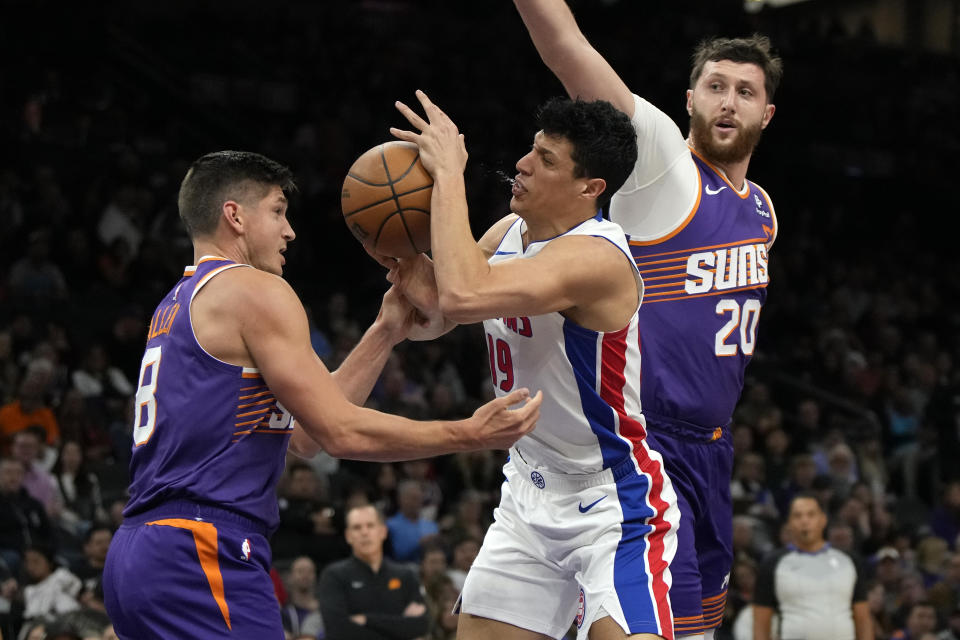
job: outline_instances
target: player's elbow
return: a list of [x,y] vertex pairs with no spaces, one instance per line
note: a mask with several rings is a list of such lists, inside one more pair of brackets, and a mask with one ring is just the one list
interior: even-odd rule
[[482,314],[478,315],[480,298],[473,291],[449,289],[440,291],[439,304],[443,316],[459,324],[470,323],[485,319]]

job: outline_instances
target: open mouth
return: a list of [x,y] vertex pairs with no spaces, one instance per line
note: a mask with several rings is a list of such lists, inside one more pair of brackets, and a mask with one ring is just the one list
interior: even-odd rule
[[527,190],[521,182],[519,178],[515,178],[512,186],[511,191],[512,195],[517,196],[523,195]]

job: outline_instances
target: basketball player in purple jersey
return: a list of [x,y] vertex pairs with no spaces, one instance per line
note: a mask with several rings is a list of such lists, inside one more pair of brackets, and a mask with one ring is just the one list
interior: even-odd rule
[[783,72],[780,60],[772,55],[766,38],[706,40],[695,52],[686,105],[691,119],[688,139],[663,112],[633,93],[582,34],[564,0],[514,0],[540,55],[571,96],[607,100],[631,117],[638,134],[638,161],[633,174],[612,200],[608,217],[623,226],[647,290],[639,315],[642,368],[641,399],[648,426],[648,442],[661,453],[677,491],[681,513],[678,550],[671,568],[673,582],[670,592],[677,637],[710,638],[721,621],[732,562],[732,510],[729,489],[733,455],[728,425],[742,389],[744,371],[755,349],[757,322],[768,284],[767,255],[777,233],[776,218],[768,194],[745,177],[753,149],[774,114],[773,95]]
[[417,422],[359,407],[373,386],[394,345],[405,338],[415,318],[412,307],[395,290],[387,291],[379,316],[338,370],[331,374],[311,349],[305,312],[293,289],[281,278],[286,246],[296,237],[285,215],[293,182],[290,170],[258,154],[226,151],[205,155],[192,165],[179,191],[179,211],[194,244],[195,262],[157,308],[149,327],[136,398],[130,492],[124,523],[111,543],[104,574],[105,603],[118,636],[124,640],[202,638],[283,639],[280,611],[269,575],[271,560],[267,539],[279,522],[275,488],[288,450],[309,457],[322,448],[336,456],[370,460],[401,460],[485,447],[505,448],[534,427],[541,399],[540,393],[517,410],[507,408],[528,398],[525,388],[481,407],[471,418],[460,421]]

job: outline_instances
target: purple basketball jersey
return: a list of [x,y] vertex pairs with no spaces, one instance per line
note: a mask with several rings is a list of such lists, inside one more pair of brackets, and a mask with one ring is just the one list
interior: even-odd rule
[[183,278],[158,306],[151,321],[137,389],[129,502],[123,515],[132,516],[174,500],[214,505],[264,524],[271,532],[279,522],[275,487],[283,470],[288,441],[293,429],[293,418],[278,402],[257,370],[229,364],[212,357],[197,342],[191,321],[190,304],[198,289],[226,268],[250,268],[222,258],[208,257],[186,270]]
[[768,286],[767,245],[774,235],[772,208],[764,191],[750,181],[744,194],[738,193],[718,172],[694,154],[700,181],[699,199],[686,222],[667,239],[649,243],[630,241],[631,250],[645,283],[645,295],[638,315],[643,368],[641,394],[643,410],[649,424],[669,421],[709,432],[728,424],[742,388],[744,371],[755,349],[758,319]]

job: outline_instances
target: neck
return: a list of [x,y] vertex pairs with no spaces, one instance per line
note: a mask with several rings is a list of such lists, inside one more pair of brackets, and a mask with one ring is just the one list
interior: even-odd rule
[[548,240],[563,234],[593,217],[597,212],[576,212],[569,215],[563,215],[555,218],[539,219],[532,219],[524,218],[526,229],[524,236],[524,247],[533,242]]
[[357,559],[370,567],[373,572],[378,572],[383,562],[383,552],[375,554],[367,555],[356,555]]
[[742,190],[744,186],[749,165],[752,153],[739,160],[731,161],[719,161],[705,153],[696,143],[695,139],[690,135],[687,140],[688,146],[696,151],[700,157],[704,159],[720,171],[737,190]]
[[794,543],[794,546],[799,550],[808,553],[814,553],[819,551],[826,546],[826,540],[820,540],[805,544],[799,543]]
[[248,261],[238,247],[233,246],[228,246],[211,237],[193,239],[194,255],[194,265],[196,265],[203,256],[219,256],[240,263],[248,263]]

